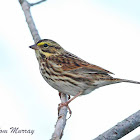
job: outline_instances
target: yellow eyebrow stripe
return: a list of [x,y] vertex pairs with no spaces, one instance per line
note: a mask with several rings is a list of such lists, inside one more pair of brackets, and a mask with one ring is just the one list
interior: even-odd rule
[[51,43],[45,42],[41,42],[37,44],[37,46],[41,46],[45,44],[51,45],[49,44]]
[[44,43],[46,42],[41,42],[36,45],[40,46],[46,44]]

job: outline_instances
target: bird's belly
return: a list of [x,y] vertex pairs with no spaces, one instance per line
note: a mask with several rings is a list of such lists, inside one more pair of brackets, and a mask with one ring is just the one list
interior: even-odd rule
[[57,77],[53,77],[53,78],[46,74],[44,76],[44,74],[42,75],[46,82],[55,89],[59,91],[60,92],[64,93],[65,94],[74,96],[78,94],[78,93],[82,91],[84,92],[80,95],[84,95],[88,94],[95,89],[95,86],[89,87],[88,88],[85,84],[84,86],[84,83],[79,83],[79,85],[75,85],[75,84],[68,82],[70,81],[60,79],[56,76]]
[[88,94],[97,88],[98,87],[93,86],[91,87],[90,87],[85,90],[84,90],[82,95],[84,95]]
[[92,91],[98,87],[95,86],[91,86],[90,84],[90,86],[83,82],[78,82],[74,81],[76,82],[70,80],[69,78],[65,77],[65,78],[61,76],[63,75],[52,75],[44,71],[44,68],[41,69],[41,67],[40,67],[40,71],[43,77],[47,83],[55,89],[62,93],[74,96],[78,94],[80,92],[84,92],[80,95],[85,95],[90,93]]
[[75,96],[76,95],[82,90],[81,87],[79,87],[73,84],[68,82],[69,81],[55,80],[55,81],[50,78],[48,78],[44,76],[43,77],[48,84],[60,92],[70,95]]

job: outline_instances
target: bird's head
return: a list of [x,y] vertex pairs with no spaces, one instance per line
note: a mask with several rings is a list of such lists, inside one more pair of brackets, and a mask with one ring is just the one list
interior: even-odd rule
[[47,39],[42,39],[44,40],[39,40],[35,45],[29,46],[31,48],[35,50],[41,54],[46,55],[44,56],[49,57],[53,55],[60,55],[64,50],[59,44],[54,41]]

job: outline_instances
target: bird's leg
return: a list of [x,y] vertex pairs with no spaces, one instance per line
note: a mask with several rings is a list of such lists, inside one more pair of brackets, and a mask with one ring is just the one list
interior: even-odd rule
[[68,109],[71,116],[72,112],[68,105],[71,101],[72,101],[77,97],[83,93],[84,92],[80,92],[72,98],[68,100],[68,101],[64,103],[60,103],[58,107],[58,111],[59,111],[61,107],[66,106]]
[[72,98],[67,101],[66,103],[68,104],[72,101],[77,97],[81,95],[83,92],[80,92]]

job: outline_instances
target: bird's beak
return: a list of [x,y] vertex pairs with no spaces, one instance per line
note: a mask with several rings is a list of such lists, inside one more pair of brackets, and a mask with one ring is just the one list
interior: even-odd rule
[[34,45],[29,46],[29,48],[31,48],[35,50],[39,50],[39,48],[36,44]]

